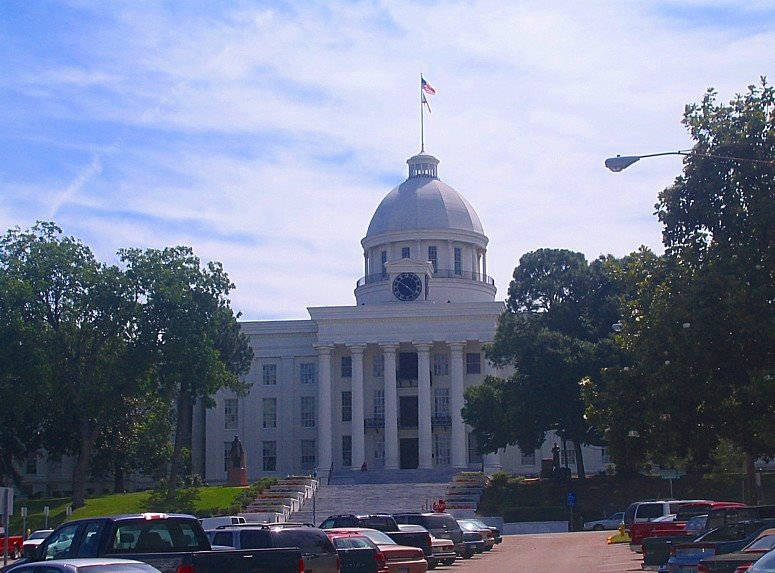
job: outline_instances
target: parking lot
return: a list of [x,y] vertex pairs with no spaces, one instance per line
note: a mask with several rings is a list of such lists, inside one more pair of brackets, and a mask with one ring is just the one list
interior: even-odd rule
[[514,573],[524,572],[537,573],[618,573],[641,571],[641,556],[631,552],[627,544],[607,545],[606,540],[611,534],[610,530],[602,532],[588,532],[518,535],[503,536],[503,542],[491,551],[476,556],[469,560],[458,560],[453,566],[440,566],[435,570],[459,573],[493,573],[497,572]]

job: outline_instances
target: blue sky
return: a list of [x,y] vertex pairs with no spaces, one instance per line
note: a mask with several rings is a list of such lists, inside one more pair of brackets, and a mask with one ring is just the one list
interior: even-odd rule
[[725,102],[772,70],[775,47],[775,6],[770,2],[443,2],[106,2],[0,1],[0,230],[50,219],[89,245],[103,262],[115,262],[118,248],[190,245],[203,260],[220,260],[237,286],[231,302],[248,319],[307,318],[306,307],[354,304],[353,288],[364,271],[360,241],[380,200],[406,177],[406,159],[419,151],[419,73],[437,88],[426,123],[426,150],[440,158],[439,176],[474,205],[489,237],[488,268],[503,298],[520,255],[546,246],[622,257],[642,244],[660,250],[660,227],[653,213],[657,194],[680,173],[681,161],[676,156],[646,160],[617,175],[602,168],[605,157],[690,148],[691,142],[680,122],[685,103],[699,101],[707,87],[715,87]]

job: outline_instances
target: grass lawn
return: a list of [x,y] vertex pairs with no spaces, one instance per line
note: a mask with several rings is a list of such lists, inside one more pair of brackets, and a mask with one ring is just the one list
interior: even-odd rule
[[[21,516],[21,508],[26,506],[28,514],[25,527],[32,531],[45,528],[46,522],[44,507],[49,506],[48,528],[52,528],[69,519],[128,513],[138,513],[146,511],[150,491],[131,493],[101,495],[87,498],[85,506],[74,511],[68,519],[67,510],[71,503],[71,498],[57,498],[14,501],[14,513],[10,521],[10,531],[15,535],[23,532],[23,520]],[[198,514],[209,515],[217,508],[227,509],[234,504],[236,496],[248,488],[238,487],[204,487],[199,489],[199,497],[195,504]]]

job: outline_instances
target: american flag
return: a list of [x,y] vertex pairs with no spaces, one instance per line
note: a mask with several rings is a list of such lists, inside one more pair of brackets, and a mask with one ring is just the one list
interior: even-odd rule
[[431,84],[430,84],[423,78],[421,78],[421,87],[422,91],[430,95],[435,95],[436,91]]

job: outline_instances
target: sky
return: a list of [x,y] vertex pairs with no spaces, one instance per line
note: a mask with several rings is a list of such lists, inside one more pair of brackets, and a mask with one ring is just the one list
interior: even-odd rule
[[661,226],[653,213],[658,194],[682,172],[680,156],[645,159],[619,174],[604,169],[604,158],[688,149],[693,143],[681,121],[686,103],[699,102],[708,88],[717,89],[719,101],[728,101],[764,76],[775,76],[775,4],[771,1],[451,1],[197,2],[0,0],[0,232],[49,220],[90,247],[100,261],[119,265],[118,249],[189,245],[203,261],[220,261],[235,285],[230,304],[248,320],[308,319],[307,307],[353,305],[355,283],[364,273],[361,240],[382,197],[407,178],[406,159],[420,151],[420,73],[436,89],[425,117],[425,150],[440,159],[439,177],[473,204],[489,237],[487,273],[495,279],[500,301],[522,254],[541,248],[563,248],[584,253],[590,261],[603,253],[622,257],[643,245],[661,253]]

